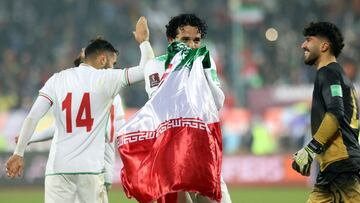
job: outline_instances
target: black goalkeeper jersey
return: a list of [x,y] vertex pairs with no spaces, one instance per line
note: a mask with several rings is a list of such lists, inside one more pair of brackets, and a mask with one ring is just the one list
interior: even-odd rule
[[356,96],[356,92],[350,80],[345,76],[341,66],[336,62],[328,64],[327,66],[321,68],[317,71],[314,85],[311,114],[311,128],[313,137],[318,130],[326,112],[333,114],[337,119],[340,126],[338,130],[325,145],[325,151],[316,157],[320,164],[320,172],[317,178],[317,185],[325,185],[329,183],[341,173],[350,173],[358,171],[360,168],[360,147],[358,142],[359,128],[359,121],[358,106]]

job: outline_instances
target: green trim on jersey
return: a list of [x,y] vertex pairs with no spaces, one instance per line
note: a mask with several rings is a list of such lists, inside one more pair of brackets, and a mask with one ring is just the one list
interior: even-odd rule
[[215,69],[211,69],[211,75],[212,81],[214,81],[216,83],[220,84],[220,81],[217,75],[217,73]]
[[101,172],[77,172],[71,173],[73,172],[65,173],[60,173],[46,174],[45,176],[61,175],[97,175],[102,174],[105,172],[103,171]]
[[161,61],[166,61],[168,55],[167,54],[163,54],[165,55],[162,55],[155,57],[156,60]]

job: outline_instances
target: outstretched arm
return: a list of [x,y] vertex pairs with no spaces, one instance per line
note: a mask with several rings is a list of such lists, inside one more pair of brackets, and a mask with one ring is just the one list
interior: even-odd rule
[[152,49],[151,45],[149,41],[149,31],[146,18],[142,16],[143,17],[140,17],[136,25],[136,29],[133,33],[136,40],[140,45],[141,55],[139,66],[127,69],[128,75],[128,79],[129,85],[133,83],[135,83],[144,80],[144,76],[143,74],[145,65],[150,59],[154,58],[154,53]]
[[10,157],[6,163],[6,167],[7,173],[10,178],[13,178],[21,175],[24,167],[23,158],[24,152],[29,141],[39,121],[46,113],[50,109],[51,105],[50,101],[46,98],[42,96],[38,96],[29,113],[25,119],[21,129],[19,139],[13,155]]

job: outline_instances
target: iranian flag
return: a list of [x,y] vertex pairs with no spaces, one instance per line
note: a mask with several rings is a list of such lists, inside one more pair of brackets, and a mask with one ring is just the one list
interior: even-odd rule
[[197,192],[212,199],[220,201],[221,197],[220,180],[222,153],[222,140],[218,113],[203,70],[210,63],[208,50],[204,47],[197,50],[181,49],[175,54],[167,67],[173,67],[168,75],[164,78],[155,94],[121,129],[116,141],[119,152],[124,165],[121,171],[121,178],[127,197],[135,197],[140,203],[149,203],[165,196],[172,197],[179,191]]

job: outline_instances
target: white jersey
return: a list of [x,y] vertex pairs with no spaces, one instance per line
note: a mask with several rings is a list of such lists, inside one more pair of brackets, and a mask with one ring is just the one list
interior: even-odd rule
[[111,107],[109,120],[108,120],[106,141],[105,152],[105,183],[111,184],[114,172],[115,152],[115,144],[114,139],[115,139],[114,135],[116,135],[119,130],[124,124],[125,123],[124,112],[122,105],[121,97],[118,94],[114,99],[113,103]]
[[128,84],[128,80],[126,70],[110,69],[98,70],[86,64],[80,64],[79,67],[68,69],[55,74],[47,81],[43,88],[39,91],[39,95],[48,98],[53,106],[52,110],[55,118],[55,132],[46,169],[46,175],[61,173],[102,173],[104,169],[105,129],[113,99],[118,93],[120,89]]
[[[105,163],[105,174],[104,172],[105,183],[109,184],[113,183],[112,182],[114,172],[115,152],[114,140],[114,136],[124,124],[125,122],[124,116],[124,112],[120,95],[116,95],[114,99],[112,106],[111,105],[110,115],[107,122],[106,137],[105,153],[104,157]],[[29,142],[29,144],[49,140],[53,138],[55,131],[55,125],[52,126],[39,133],[34,133]]]

